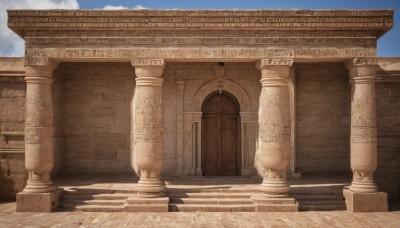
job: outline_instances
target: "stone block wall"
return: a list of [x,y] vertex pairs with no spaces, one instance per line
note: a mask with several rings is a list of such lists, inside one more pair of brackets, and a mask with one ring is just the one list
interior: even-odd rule
[[[23,189],[26,183],[27,177],[27,173],[25,169],[24,158],[24,133],[26,85],[23,76],[17,76],[10,73],[6,76],[0,76],[0,200],[4,200],[15,199],[15,194]],[[12,65],[10,65],[10,69],[12,69]],[[14,69],[19,67],[17,65]],[[0,65],[0,71],[2,70]]]
[[377,82],[376,86],[377,100],[377,110],[378,132],[378,166],[375,175],[375,179],[380,189],[381,190],[389,193],[390,198],[400,199],[400,81],[395,82]]
[[59,71],[63,72],[64,88],[64,132],[65,136],[64,149],[64,172],[69,173],[127,173],[132,171],[129,160],[130,154],[129,144],[130,120],[130,104],[134,91],[134,68],[128,63],[70,63],[62,65]]
[[349,139],[350,135],[351,89],[348,73],[343,63],[320,63],[316,64],[295,64],[296,91],[297,151],[297,157],[296,161],[298,172],[305,174],[343,174],[351,176],[350,161],[350,150]]

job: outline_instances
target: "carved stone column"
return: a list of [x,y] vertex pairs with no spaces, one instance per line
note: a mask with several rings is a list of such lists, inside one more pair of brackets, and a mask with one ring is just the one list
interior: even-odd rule
[[351,168],[353,172],[353,181],[349,189],[355,192],[377,192],[377,187],[373,179],[373,173],[377,167],[377,131],[376,108],[375,81],[375,72],[377,68],[376,59],[355,59],[348,65],[350,72],[350,76],[352,80],[351,122],[351,136],[350,141],[351,163]]
[[52,89],[52,73],[57,64],[45,60],[43,65],[25,65],[26,75],[25,79],[27,84],[26,101],[25,138],[25,166],[28,172],[28,180],[23,192],[17,195],[17,211],[48,212],[58,205],[58,187],[54,185],[50,177],[54,164],[54,147],[53,124]]
[[162,192],[165,188],[165,184],[160,179],[160,174],[163,163],[164,149],[163,107],[162,98],[162,87],[163,79],[161,78],[165,62],[161,59],[134,59],[131,64],[135,67],[136,79],[136,88],[134,98],[134,105],[133,109],[134,121],[134,139],[134,143],[135,163],[136,171],[140,178],[138,185],[139,197],[150,198],[163,196]]
[[290,113],[288,84],[290,69],[292,65],[292,60],[280,59],[263,59],[256,64],[262,75],[261,83],[262,89],[259,102],[259,134],[260,140],[259,144],[260,152],[260,161],[264,169],[264,180],[262,185],[267,195],[274,197],[288,197],[289,187],[286,180],[286,169],[289,161],[290,145]]
[[[377,60],[374,58],[354,58],[347,66],[349,70],[352,86],[351,115],[351,133],[350,137],[351,167],[353,174],[353,180],[349,189],[352,193],[345,190],[344,194],[346,198],[347,209],[353,211],[383,211],[387,211],[387,206],[386,193],[377,193],[378,189],[373,178],[373,174],[377,167],[377,130],[376,107],[375,82],[375,72],[377,69]],[[360,205],[364,203],[356,202],[353,197],[364,198],[368,205]]]
[[288,83],[289,79],[290,69],[293,63],[293,59],[262,59],[255,64],[261,72],[261,77],[262,90],[260,95],[258,119],[259,125],[259,157],[262,168],[263,182],[261,186],[267,199],[262,201],[256,199],[256,203],[266,202],[271,203],[273,198],[281,201],[277,204],[259,206],[259,211],[263,210],[272,211],[298,211],[298,204],[293,198],[289,198],[289,186],[286,179],[286,171],[289,161],[290,145],[291,141],[290,136],[291,131],[290,124],[290,115],[289,92]]

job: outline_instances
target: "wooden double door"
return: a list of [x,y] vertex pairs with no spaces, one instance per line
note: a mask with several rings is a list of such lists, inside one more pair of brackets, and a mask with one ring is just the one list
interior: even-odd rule
[[205,100],[202,107],[202,171],[203,176],[236,176],[240,175],[240,123],[239,106],[237,100],[231,95],[225,92],[221,93],[216,93],[209,95]]

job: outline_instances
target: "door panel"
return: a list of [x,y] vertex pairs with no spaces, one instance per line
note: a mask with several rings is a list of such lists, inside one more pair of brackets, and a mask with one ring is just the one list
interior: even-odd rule
[[234,98],[226,94],[222,93],[223,94],[215,94],[205,101],[203,105],[202,128],[202,170],[204,176],[235,176],[240,174],[240,160],[239,141],[240,129],[239,125],[240,121],[239,110],[237,102]]

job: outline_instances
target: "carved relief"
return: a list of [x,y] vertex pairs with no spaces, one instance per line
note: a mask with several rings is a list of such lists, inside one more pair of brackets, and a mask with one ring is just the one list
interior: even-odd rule
[[377,141],[377,128],[375,127],[364,127],[352,126],[351,129],[351,135],[350,142],[355,143],[376,143]]
[[159,48],[147,47],[149,48],[124,49],[116,48],[112,49],[90,48],[91,49],[73,48],[64,49],[56,48],[26,48],[26,57],[34,58],[38,57],[71,59],[98,58],[103,58],[107,59],[120,58],[128,59],[137,58],[152,58],[175,59],[191,59],[195,58],[218,59],[231,58],[235,59],[256,58],[340,58],[359,56],[376,56],[376,48],[354,48],[350,49],[343,47],[331,48],[303,49],[299,49],[285,45],[287,46],[274,49],[250,48],[216,48],[212,47],[206,48]]
[[350,150],[351,152],[351,167],[353,171],[353,181],[349,189],[355,192],[377,192],[377,187],[373,180],[373,172],[375,171],[377,164],[377,133],[376,110],[375,81],[376,59],[374,58],[355,58],[348,65],[352,82],[351,124]]
[[131,62],[132,65],[136,67],[149,66],[164,66],[165,64],[164,60],[162,59],[132,59]]
[[143,87],[137,89],[136,97],[135,114],[135,141],[156,142],[163,140],[163,134],[162,117],[160,113],[162,113],[162,109],[161,104],[162,101],[161,94],[153,90],[161,90],[157,88],[149,88]]

